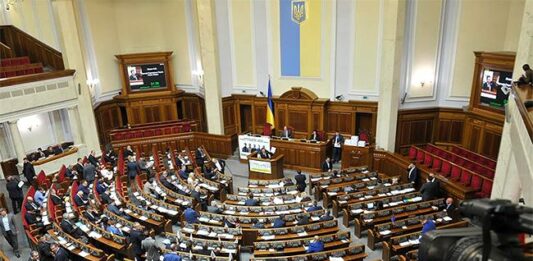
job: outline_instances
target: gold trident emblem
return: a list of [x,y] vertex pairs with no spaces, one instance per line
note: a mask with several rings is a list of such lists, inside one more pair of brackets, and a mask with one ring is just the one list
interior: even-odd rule
[[292,17],[291,17],[294,22],[299,24],[305,21],[306,17],[306,1],[304,0],[294,0],[291,2],[292,6]]

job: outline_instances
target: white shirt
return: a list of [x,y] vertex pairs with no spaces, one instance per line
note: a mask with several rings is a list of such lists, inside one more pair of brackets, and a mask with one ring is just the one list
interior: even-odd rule
[[2,219],[2,224],[3,222],[4,229],[6,232],[11,230],[9,223],[8,216],[8,215],[4,216]]

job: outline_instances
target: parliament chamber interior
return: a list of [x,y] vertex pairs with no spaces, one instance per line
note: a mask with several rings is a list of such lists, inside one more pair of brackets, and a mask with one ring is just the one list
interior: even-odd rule
[[396,261],[423,260],[533,260],[533,108],[533,48],[533,0],[55,0],[0,0],[0,255],[0,260],[66,261],[157,260],[289,260],[373,260]]

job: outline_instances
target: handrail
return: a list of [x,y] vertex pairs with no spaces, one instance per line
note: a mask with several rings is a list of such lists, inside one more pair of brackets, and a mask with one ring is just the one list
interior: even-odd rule
[[33,74],[6,78],[0,79],[0,87],[4,87],[32,82],[64,77],[69,76],[73,76],[76,70],[72,70],[67,70],[55,71]]
[[13,49],[1,42],[0,43],[0,58],[11,58],[15,57],[15,55]]
[[514,84],[512,88],[512,93],[517,104],[518,109],[522,117],[522,119],[527,130],[531,141],[533,142],[533,112],[529,112],[526,108],[524,103],[527,101],[533,101],[533,86],[524,84],[522,85],[518,85]]
[[61,52],[40,41],[29,34],[12,25],[4,25],[0,27],[0,41],[2,42],[7,46],[11,47],[16,56],[28,56],[33,62],[42,62],[44,66],[49,66],[56,70],[64,70],[65,68]]

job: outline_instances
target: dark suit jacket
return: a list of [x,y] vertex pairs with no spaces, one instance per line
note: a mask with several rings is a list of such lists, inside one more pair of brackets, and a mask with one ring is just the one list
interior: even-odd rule
[[88,200],[84,198],[80,198],[80,196],[76,195],[74,199],[77,206],[83,206],[87,205],[88,202],[85,202]]
[[50,245],[51,244],[44,242],[46,243],[39,243],[37,247],[37,251],[39,252],[40,257],[40,261],[50,261],[54,260],[54,258],[51,252]]
[[450,215],[452,215],[456,208],[455,205],[451,204],[452,205],[446,206],[445,205],[444,210],[446,210],[446,212]]
[[18,183],[19,183],[18,179],[13,179],[13,180],[9,182],[6,184],[6,188],[8,192],[10,198],[15,199],[19,199],[23,198],[23,193],[22,189],[18,187]]
[[68,252],[64,249],[61,246],[58,251],[57,250],[56,254],[54,258],[54,261],[68,261],[69,259]]
[[51,199],[55,205],[61,205],[63,202],[61,198],[62,197],[60,197],[56,195],[51,195]]
[[295,176],[295,180],[297,185],[305,188],[306,186],[306,176],[302,174],[298,174]]
[[91,164],[96,167],[96,166],[100,165],[98,163],[98,160],[93,155],[89,155],[88,159]]
[[94,223],[94,222],[98,221],[98,217],[99,218],[97,214],[96,214],[91,211],[84,211],[83,214],[84,217],[89,220],[89,221]]
[[320,137],[317,133],[316,135],[311,134],[309,138],[309,140],[313,140],[320,141]]
[[292,133],[290,129],[287,129],[286,131],[282,129],[280,135],[283,138],[292,138]]
[[137,255],[139,255],[143,253],[144,252],[142,249],[141,245],[142,239],[143,241],[145,237],[143,233],[143,232],[134,229],[130,231],[130,234],[129,239],[133,246],[133,253]]
[[[344,143],[344,138],[343,136],[339,134],[338,139],[339,143],[342,144]],[[334,144],[337,137],[338,136],[333,136],[332,140],[333,144]]]
[[72,223],[65,220],[62,220],[60,224],[61,229],[66,233],[74,237],[79,238],[84,235],[83,234],[83,233],[79,228],[75,227],[74,226]]
[[[11,231],[14,232],[18,233],[18,230],[14,220],[14,215],[10,213],[7,214],[9,226]],[[2,234],[2,235],[6,236],[6,233],[5,229],[3,225],[0,225],[0,231]]]
[[73,166],[74,167],[72,168],[78,172],[78,174],[83,174],[83,165],[82,165],[78,163],[77,164]]
[[[414,168],[411,172],[411,170],[408,171],[408,178],[409,182],[412,182],[416,184],[418,180],[418,169],[419,168],[415,167]],[[409,173],[410,173],[412,174],[409,175]]]
[[327,171],[332,170],[333,165],[330,161],[328,166],[328,164],[325,160],[324,163],[322,165],[322,171]]
[[38,211],[39,209],[39,207],[37,203],[33,202],[33,203],[28,201],[27,203],[26,201],[25,207],[27,211]]
[[139,168],[137,163],[135,162],[129,162],[128,161],[127,166],[128,177],[131,179],[135,178],[136,174],[137,175]]
[[134,155],[133,151],[127,149],[125,150],[124,150],[123,154],[125,159],[130,156],[133,156]]
[[304,215],[297,223],[297,225],[305,225],[309,224],[309,217],[306,215]]
[[83,178],[88,181],[90,182],[94,181],[96,173],[96,169],[94,165],[90,164],[87,164],[83,169]]
[[28,163],[24,163],[23,168],[23,173],[26,178],[28,181],[34,178],[36,175],[34,167],[30,162],[26,162]]
[[437,198],[440,193],[440,186],[439,182],[435,180],[434,182],[427,182],[421,186],[420,191],[422,195],[422,200],[429,200]]
[[26,222],[31,225],[32,224],[36,224],[38,221],[36,215],[35,215],[30,212],[26,212],[25,215]]
[[113,202],[113,201],[108,194],[102,193],[104,194],[100,194],[100,197],[103,203],[105,204],[109,204]]

